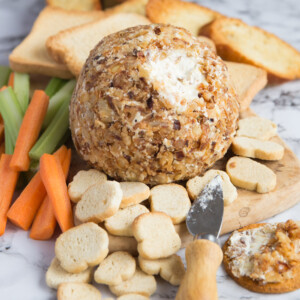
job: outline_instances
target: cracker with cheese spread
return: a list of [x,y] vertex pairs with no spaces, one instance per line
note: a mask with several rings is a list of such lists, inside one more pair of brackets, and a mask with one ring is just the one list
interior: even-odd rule
[[223,247],[224,257],[224,265],[227,272],[236,282],[245,288],[255,292],[266,293],[280,293],[289,292],[300,288],[300,222],[289,220],[285,223],[269,224],[266,223],[249,225],[233,233],[226,242]]

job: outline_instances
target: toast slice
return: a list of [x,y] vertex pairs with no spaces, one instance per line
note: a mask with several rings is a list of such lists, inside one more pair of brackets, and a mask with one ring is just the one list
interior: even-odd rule
[[58,8],[46,7],[39,15],[34,24],[30,34],[22,41],[22,43],[15,48],[9,58],[11,67],[14,71],[28,73],[35,73],[63,78],[69,78],[73,77],[65,65],[55,62],[48,54],[45,45],[45,43],[48,37],[57,33],[62,30],[78,25],[90,22],[104,17],[104,13],[100,11],[85,12],[73,11],[68,11]]
[[220,18],[209,24],[202,29],[201,34],[205,35],[210,38],[215,42],[217,49],[217,53],[225,60],[246,63],[265,69],[268,73],[269,81],[273,83],[300,78],[300,52],[295,49],[291,46],[274,35],[258,27],[250,26],[238,19],[228,18]]
[[205,25],[222,16],[221,14],[210,9],[199,5],[194,3],[186,2],[178,0],[149,0],[149,1],[146,7],[146,12],[149,19],[154,23],[165,23],[185,28],[190,31],[193,35],[197,36],[201,28]]
[[226,64],[238,96],[238,100],[240,105],[240,111],[243,111],[249,107],[255,95],[266,86],[267,82],[267,73],[265,70],[246,64],[231,62],[225,62]]
[[78,0],[47,0],[47,4],[53,7],[58,7],[62,8],[66,10],[75,10],[84,11],[97,10],[101,9],[100,0],[84,0],[86,1]]
[[51,37],[47,40],[46,45],[49,53],[56,61],[65,63],[72,74],[78,77],[83,66],[91,51],[101,39],[108,35],[126,28],[141,25],[150,24],[149,20],[140,15],[134,14],[114,14],[104,19],[79,26],[63,31]]
[[112,8],[105,10],[106,13],[110,15],[110,14],[121,13],[134,13],[146,16],[146,5],[148,1],[149,0],[129,0],[125,2]]

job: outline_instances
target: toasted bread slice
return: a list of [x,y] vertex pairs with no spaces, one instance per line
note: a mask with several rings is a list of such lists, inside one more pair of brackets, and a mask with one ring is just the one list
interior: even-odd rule
[[178,0],[149,0],[149,1],[146,7],[146,12],[149,19],[154,23],[164,23],[182,27],[190,31],[193,35],[197,36],[201,28],[205,25],[222,16],[222,15],[208,8],[198,5],[198,4],[186,2]]
[[243,111],[248,108],[255,95],[266,86],[267,82],[267,73],[265,70],[246,64],[231,62],[226,62],[227,67],[238,96],[238,100],[240,105],[240,111]]
[[229,176],[232,183],[237,187],[252,191],[256,191],[259,193],[267,193],[272,191],[276,186],[276,175],[271,169],[264,165],[246,157],[234,156],[229,159],[226,165],[226,171]]
[[140,25],[149,24],[149,20],[140,15],[134,14],[124,14],[114,14],[104,19],[80,26],[75,27],[61,32],[56,35],[49,38],[46,43],[46,46],[50,55],[58,62],[64,62],[73,75],[78,76],[90,52],[102,38],[110,34],[129,27]]
[[146,16],[146,5],[148,1],[149,0],[129,0],[125,2],[112,8],[106,10],[104,11],[108,14],[123,13],[134,13]]
[[35,73],[63,78],[69,78],[73,77],[65,65],[55,62],[48,54],[46,50],[45,43],[48,37],[57,33],[62,30],[78,25],[90,22],[101,18],[105,15],[102,11],[84,12],[68,11],[58,8],[46,7],[39,15],[34,24],[30,34],[24,39],[22,43],[15,48],[9,58],[11,67],[14,71],[28,73]]
[[260,159],[265,160],[281,160],[284,154],[284,147],[276,142],[255,139],[241,136],[238,136],[234,138],[232,145],[232,151],[237,155],[247,157]]
[[136,259],[127,252],[123,251],[118,251],[111,254],[102,261],[100,265],[96,270],[94,274],[94,278],[97,283],[109,285],[118,285],[127,280],[133,277],[136,270]]
[[84,0],[86,1],[78,0],[47,0],[47,4],[54,7],[58,7],[62,8],[66,10],[75,10],[84,11],[97,10],[101,9],[100,0]]
[[273,122],[271,120],[265,119],[257,116],[253,116],[251,117],[243,118],[238,121],[238,129],[236,135],[236,136],[241,137],[245,137],[262,140],[268,140],[275,136],[277,133],[277,125]]
[[[117,296],[120,296],[128,294],[139,294],[144,296],[149,297],[155,292],[157,286],[156,281],[154,276],[146,274],[137,267],[133,277],[119,284],[109,286],[110,291]],[[135,299],[130,297],[126,299]]]
[[57,299],[60,300],[79,300],[83,299],[96,300],[101,300],[101,294],[99,290],[95,287],[90,284],[84,283],[72,282],[68,282],[66,283],[62,283],[58,288],[57,295]]
[[50,288],[57,289],[60,284],[68,282],[78,282],[87,283],[91,282],[93,275],[93,268],[89,268],[85,270],[82,272],[76,274],[70,273],[64,270],[61,266],[59,260],[55,257],[52,261],[46,273],[46,283]]
[[268,73],[269,81],[274,83],[279,81],[292,80],[300,77],[300,52],[295,49],[291,46],[277,37],[277,36],[257,27],[250,26],[238,19],[228,18],[219,18],[202,29],[201,33],[209,37],[215,42],[217,48],[217,52],[224,60],[246,63],[265,69]]

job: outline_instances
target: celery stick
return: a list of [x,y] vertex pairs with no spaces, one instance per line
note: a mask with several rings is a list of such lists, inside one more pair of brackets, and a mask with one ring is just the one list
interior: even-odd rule
[[13,88],[14,90],[20,105],[23,115],[24,115],[27,109],[29,103],[30,83],[30,79],[28,74],[15,72],[14,75],[14,86]]
[[50,123],[55,116],[61,105],[65,102],[69,102],[70,99],[72,95],[74,88],[76,84],[76,80],[74,79],[67,82],[50,100],[49,105],[45,119],[43,125],[43,129],[45,129]]
[[64,135],[58,143],[57,148],[54,150],[56,150],[66,143],[70,137],[71,136],[71,132],[69,128],[68,129],[65,133]]
[[56,79],[55,77],[51,79],[47,86],[45,90],[45,93],[51,98],[55,94],[65,85],[67,81],[63,79],[57,78]]
[[39,160],[41,156],[45,153],[53,153],[59,143],[68,129],[69,125],[69,101],[65,101],[61,106],[49,125],[31,150],[29,154],[31,159]]
[[[6,131],[5,131],[10,137],[13,146],[15,146],[19,131],[19,129],[21,125],[23,117],[21,109],[19,103],[15,94],[11,87],[8,87],[0,93],[0,112],[3,118],[5,126]],[[7,139],[7,135],[5,138]]]
[[14,146],[12,142],[11,138],[8,132],[7,131],[7,127],[4,128],[5,132],[5,153],[8,154],[13,154],[14,150]]
[[7,85],[8,79],[11,71],[9,67],[5,66],[0,66],[0,88],[5,85]]

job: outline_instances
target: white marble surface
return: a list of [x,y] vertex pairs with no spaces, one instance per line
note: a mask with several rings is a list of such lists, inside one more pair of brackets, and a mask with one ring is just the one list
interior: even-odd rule
[[[25,300],[56,299],[55,291],[48,288],[45,283],[44,278],[45,272],[54,254],[54,241],[39,242],[28,239],[28,233],[8,224],[6,234],[0,238],[0,299],[14,300],[21,299]],[[300,4],[298,0],[284,0],[280,1],[270,0],[199,0],[199,2],[226,15],[241,18],[250,24],[259,26],[276,34],[300,50]],[[256,96],[251,106],[254,110],[262,116],[271,119],[279,125],[279,133],[300,159],[300,81],[294,81],[283,85],[267,88]],[[45,3],[37,0],[0,0],[0,64],[7,63],[8,54],[12,49],[30,29],[33,20]],[[281,299],[293,300],[300,299],[300,290],[282,295],[263,295],[250,292],[240,287],[226,275],[221,267],[217,276],[219,299],[251,299],[255,300],[262,299],[274,300]],[[175,288],[158,279],[158,290],[150,299],[174,299],[176,292]],[[273,222],[286,220],[290,218],[299,220],[300,204],[268,220]],[[106,287],[100,286],[102,293],[106,296],[110,295]],[[221,240],[222,244],[227,236],[223,236]],[[179,254],[184,255],[183,249]]]

